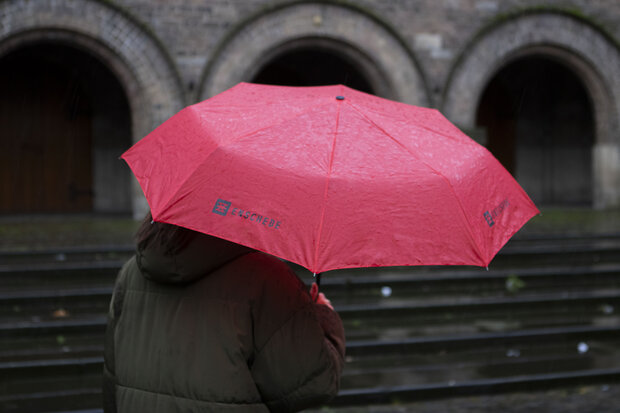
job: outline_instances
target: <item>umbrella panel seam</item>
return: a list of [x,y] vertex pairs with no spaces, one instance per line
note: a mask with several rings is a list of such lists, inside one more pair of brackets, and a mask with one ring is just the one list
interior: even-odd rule
[[[213,150],[208,153],[198,164],[198,166],[205,164],[208,160],[217,150],[238,142],[246,138],[268,129],[273,128],[300,117],[322,106],[329,107],[329,103],[322,105],[313,107],[310,109],[305,109],[296,114],[264,127],[255,129],[242,135],[237,136],[229,140],[222,144],[222,143],[215,145]],[[164,202],[160,204],[159,212],[157,215],[159,216],[176,204],[178,200],[173,202],[188,181],[193,176],[200,167],[196,167],[179,185],[170,197]],[[201,113],[193,111],[199,118],[202,118]],[[154,214],[153,219],[157,220]],[[197,104],[192,106],[197,106]],[[153,209],[151,205],[151,210]]]
[[332,147],[325,185],[321,214],[319,224],[315,249],[313,268],[312,272],[317,273],[318,257],[323,227],[330,180],[334,162],[336,143],[338,133],[342,100],[339,99],[337,108],[335,128],[333,134]]
[[[381,132],[400,146],[416,159],[444,180],[449,187],[457,203],[465,221],[466,222],[467,232],[475,247],[477,254],[484,266],[488,266],[488,263],[484,257],[484,253],[472,231],[472,225],[459,198],[456,193],[452,184],[447,177],[419,157],[405,145],[389,133],[375,122],[356,106],[354,104],[346,102],[350,105],[349,106]],[[435,133],[432,129],[426,129],[428,130]],[[442,136],[444,134],[437,133]]]

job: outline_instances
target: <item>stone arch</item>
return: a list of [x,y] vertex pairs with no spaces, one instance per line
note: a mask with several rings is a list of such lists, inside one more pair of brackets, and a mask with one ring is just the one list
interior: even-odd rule
[[277,6],[250,17],[234,28],[219,46],[203,73],[198,99],[208,98],[242,81],[250,81],[263,65],[298,46],[303,45],[325,50],[336,51],[345,58],[355,63],[371,84],[372,88],[378,95],[395,100],[427,106],[431,104],[430,97],[423,73],[413,54],[393,30],[378,18],[354,6],[330,4],[321,2],[295,2]]
[[[389,95],[390,91],[386,83],[385,77],[366,54],[352,47],[348,44],[337,41],[318,38],[306,38],[290,41],[276,47],[262,57],[253,70],[249,72],[250,80],[255,81],[263,75],[273,65],[291,58],[299,60],[304,57],[304,63],[295,62],[299,67],[294,68],[296,72],[303,73],[306,69],[303,65],[313,65],[315,59],[322,60],[330,56],[334,64],[347,67],[343,70],[337,70],[333,67],[326,68],[325,71],[333,70],[333,73],[324,73],[324,77],[329,77],[333,83],[342,83],[365,92],[384,96]],[[277,80],[272,84],[286,84]],[[347,75],[351,75],[351,79],[346,79]],[[321,83],[317,80],[316,86]],[[348,73],[339,73],[348,71]],[[343,74],[346,76],[339,77]]]
[[620,116],[620,56],[618,45],[602,30],[578,16],[560,11],[521,12],[481,30],[464,50],[452,70],[445,91],[441,107],[446,116],[465,130],[474,130],[477,109],[483,92],[490,81],[500,69],[522,58],[529,56],[544,56],[559,62],[576,74],[585,87],[591,99],[595,117],[595,144],[593,150],[593,202],[595,207],[608,207],[620,204],[620,167],[616,166],[620,158],[620,140],[618,134],[618,120]]
[[132,108],[134,142],[139,139],[181,108],[185,102],[180,79],[175,66],[160,42],[139,23],[121,9],[112,7],[108,2],[103,3],[95,0],[76,1],[66,0],[42,0],[33,2],[0,1],[0,15],[10,16],[10,24],[0,26],[0,56],[20,46],[40,41],[60,42],[72,45],[94,55],[116,74],[124,87]]
[[[0,16],[10,16],[10,24],[0,25],[0,57],[22,47],[43,42],[67,45],[81,50],[100,60],[117,78],[125,91],[131,111],[131,133],[133,141],[137,141],[179,110],[185,103],[180,77],[173,62],[158,39],[128,13],[110,3],[93,0],[78,1],[64,0],[41,0],[34,2],[0,1]],[[135,180],[132,189],[133,212],[135,216],[143,215],[148,207]]]

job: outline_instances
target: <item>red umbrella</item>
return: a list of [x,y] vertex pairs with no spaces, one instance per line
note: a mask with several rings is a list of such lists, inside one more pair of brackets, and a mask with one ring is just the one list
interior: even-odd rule
[[222,238],[257,249],[301,265],[315,273],[339,268],[412,265],[474,265],[486,267],[498,251],[538,210],[520,186],[489,152],[464,134],[437,111],[387,100],[342,86],[286,87],[241,83],[233,88],[179,112],[123,154],[143,189],[155,221],[174,224]]

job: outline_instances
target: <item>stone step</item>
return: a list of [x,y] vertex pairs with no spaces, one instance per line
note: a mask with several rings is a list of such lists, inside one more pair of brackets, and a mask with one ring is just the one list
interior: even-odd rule
[[[545,262],[560,257],[567,257],[599,260],[607,255],[617,253],[620,249],[620,233],[586,235],[582,234],[542,235],[536,235],[514,236],[499,252],[489,267],[499,266],[504,261],[510,262],[525,256]],[[21,250],[0,249],[0,273],[13,268],[25,267],[40,264],[90,263],[110,261],[123,262],[135,252],[135,245],[95,245],[93,246],[81,246],[50,248],[42,248],[34,250]]]
[[[512,239],[487,270],[473,267],[407,267],[340,270],[324,274],[321,287],[341,315],[347,335],[347,361],[340,394],[330,406],[352,406],[426,398],[512,390],[533,386],[552,386],[620,380],[620,324],[620,234],[599,237],[536,237]],[[15,253],[0,252],[0,412],[101,412],[101,370],[106,314],[114,280],[121,265],[133,252],[133,247],[81,248]],[[310,273],[294,266],[306,284],[314,281]]]
[[[573,383],[620,380],[620,369],[609,366],[617,366],[620,355],[620,327],[606,328],[561,328],[524,331],[507,334],[501,333],[392,341],[354,341],[348,343],[346,365],[342,381],[342,389],[332,406],[363,404],[462,394],[476,394],[491,390],[523,388],[535,383],[541,386]],[[101,391],[96,387],[101,380],[102,348],[83,347],[79,353],[67,358],[50,357],[24,361],[0,361],[0,382],[6,391],[0,395],[0,402],[6,412],[30,412],[49,411],[53,408],[66,410],[76,405],[81,409],[97,406]]]

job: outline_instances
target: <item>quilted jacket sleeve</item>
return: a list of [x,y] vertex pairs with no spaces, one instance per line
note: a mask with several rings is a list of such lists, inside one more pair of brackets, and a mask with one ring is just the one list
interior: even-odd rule
[[122,308],[122,304],[124,297],[124,282],[129,266],[132,265],[133,258],[120,271],[116,281],[108,313],[105,338],[104,357],[103,386],[103,405],[105,413],[117,413],[115,391],[116,387],[115,366],[115,356],[114,337],[117,320],[119,319]]
[[251,372],[264,402],[272,412],[286,412],[297,411],[313,406],[318,406],[334,397],[338,392],[341,373],[344,365],[345,341],[342,323],[336,312],[324,306],[313,303],[304,284],[290,271],[281,277],[270,277],[256,307],[255,324],[255,354],[251,366]]

